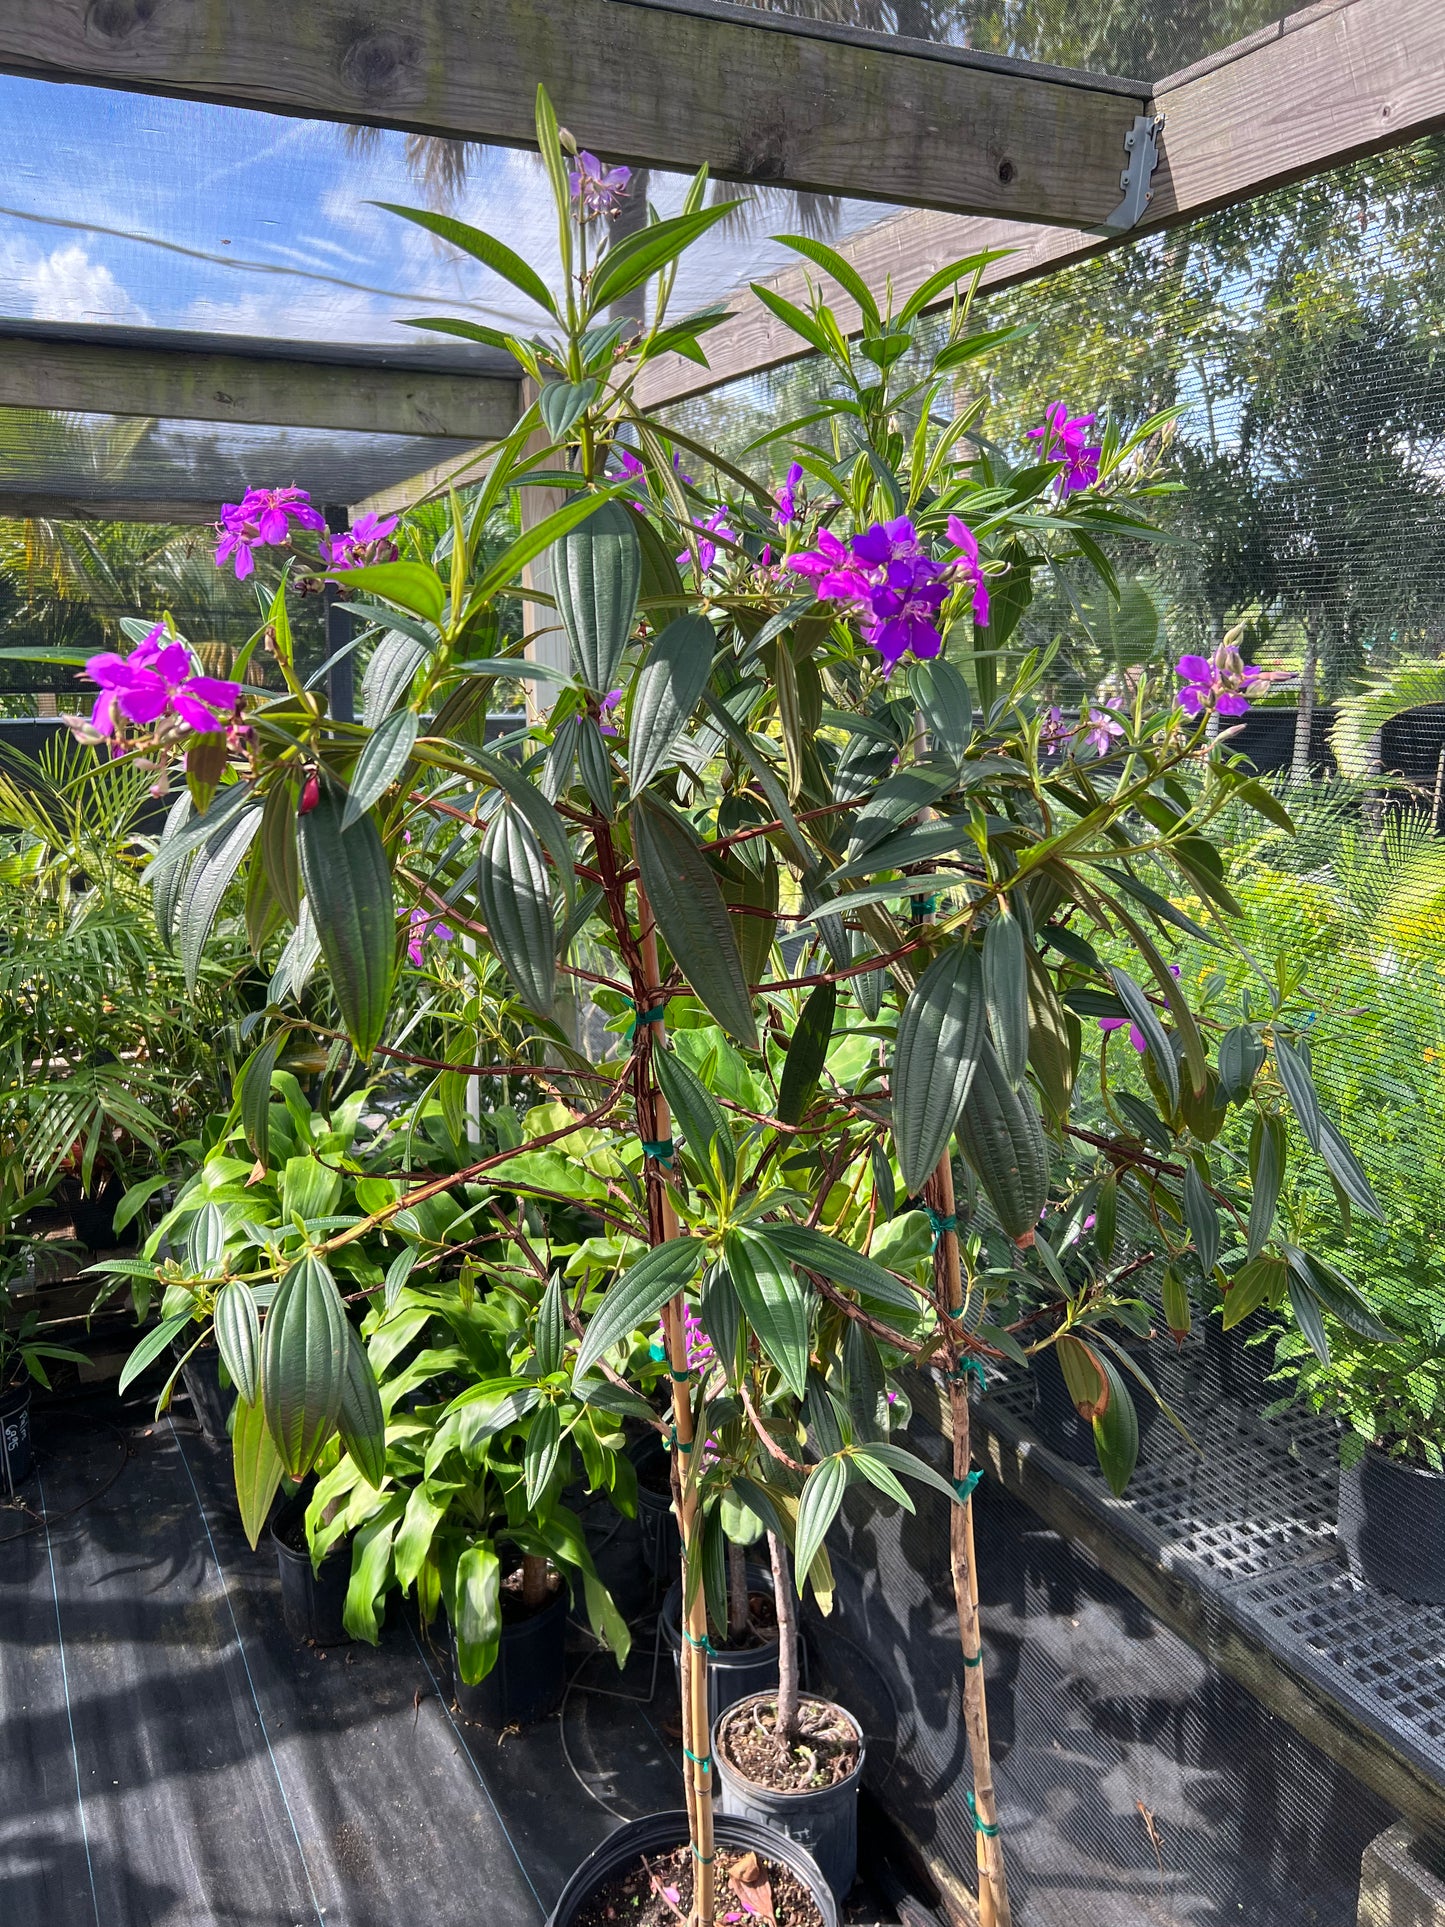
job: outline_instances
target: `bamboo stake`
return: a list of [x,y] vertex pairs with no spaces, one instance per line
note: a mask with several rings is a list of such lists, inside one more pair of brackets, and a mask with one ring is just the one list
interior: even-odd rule
[[[689,1594],[688,1576],[698,1518],[695,1478],[686,1476],[695,1437],[691,1396],[683,1293],[669,1301],[664,1319],[672,1385],[674,1440],[672,1455],[674,1496],[683,1548],[684,1597],[682,1667],[683,1737],[690,1840],[695,1862],[695,1896],[693,1914],[696,1927],[714,1927],[715,1897],[712,1773],[707,1682],[707,1611],[704,1587],[699,1583]],[[636,1016],[641,1028],[661,1000],[655,929],[646,895],[639,880],[637,887],[641,955],[646,988]],[[670,1241],[680,1235],[670,1189],[657,1158],[648,1156],[649,1212],[655,1209],[654,1242]],[[670,1112],[648,1064],[642,1083],[649,1100],[651,1143],[664,1143],[670,1135]],[[655,1049],[663,1044],[666,1022],[660,1018],[648,1024]]]
[[[978,1578],[970,1498],[950,1508],[950,1561],[963,1658],[963,1710],[974,1780],[973,1799],[981,1927],[1013,1927],[992,1773],[980,1628]],[[947,1341],[952,1442],[952,1477],[959,1485],[969,1476],[971,1455],[970,1419],[966,1375],[959,1374],[959,1317],[964,1306],[955,1216],[955,1195],[950,1157],[946,1150],[929,1185],[939,1226],[935,1263],[935,1283]]]

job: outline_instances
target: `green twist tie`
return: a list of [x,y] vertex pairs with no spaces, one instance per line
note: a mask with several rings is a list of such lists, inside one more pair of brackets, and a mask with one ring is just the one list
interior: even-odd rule
[[944,1233],[957,1233],[957,1214],[940,1214],[932,1206],[924,1205],[933,1233],[932,1249],[936,1251]]
[[963,1662],[966,1668],[974,1668],[982,1665],[983,1661],[983,1655],[981,1651],[977,1654],[972,1656],[964,1655]]
[[673,1381],[679,1383],[686,1383],[692,1378],[693,1374],[691,1370],[679,1371],[675,1367],[670,1367],[670,1375]]
[[670,1138],[653,1141],[642,1140],[642,1145],[645,1155],[653,1158],[666,1167],[671,1167],[675,1153],[674,1139]]
[[659,1004],[646,1011],[639,1011],[630,998],[628,1002],[635,1014],[626,1034],[630,1038],[634,1035],[640,1026],[662,1022],[665,1017],[665,1004]]
[[662,1362],[666,1356],[666,1351],[664,1346],[656,1341],[652,1341],[649,1346],[649,1355],[655,1362]]
[[974,1821],[976,1832],[990,1838],[997,1837],[1000,1831],[999,1824],[990,1824],[982,1820],[978,1813],[974,1794],[970,1791],[966,1795],[967,1802]]
[[716,1650],[712,1645],[709,1638],[706,1634],[700,1639],[690,1633],[687,1629],[683,1627],[683,1636],[691,1646],[713,1657],[717,1656]]
[[925,917],[936,913],[939,901],[936,895],[915,895],[910,898],[910,919],[915,922],[920,921]]
[[705,1856],[699,1853],[696,1847],[690,1845],[690,1849],[695,1859],[702,1865],[712,1865],[716,1855],[709,1855]]
[[670,1447],[684,1453],[691,1453],[694,1441],[683,1442],[678,1437],[676,1427],[672,1426],[670,1433]]
[[954,1482],[954,1488],[961,1503],[968,1503],[974,1491],[984,1476],[982,1470],[972,1470],[963,1479]]
[[699,1756],[684,1746],[684,1755],[704,1772],[711,1771],[713,1762],[711,1754]]
[[964,1382],[971,1376],[976,1376],[982,1389],[988,1390],[987,1372],[983,1362],[978,1356],[970,1355],[964,1358],[956,1370],[947,1370],[942,1374],[946,1380],[952,1382]]

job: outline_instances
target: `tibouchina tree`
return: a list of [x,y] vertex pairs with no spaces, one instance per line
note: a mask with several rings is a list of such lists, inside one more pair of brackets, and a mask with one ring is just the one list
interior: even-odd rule
[[[282,694],[199,679],[184,646],[159,635],[145,662],[105,663],[98,728],[160,761],[184,749],[187,773],[152,866],[159,917],[193,961],[238,873],[257,941],[318,950],[357,1066],[408,1058],[389,1025],[414,919],[440,919],[501,963],[507,1057],[441,1070],[457,1084],[527,1078],[551,1094],[524,1143],[501,1131],[462,1169],[418,1179],[357,1224],[303,1226],[304,1255],[230,1279],[254,1300],[255,1398],[237,1428],[249,1516],[268,1480],[305,1474],[339,1427],[364,1468],[381,1461],[380,1404],[357,1378],[330,1254],[460,1184],[535,1201],[526,1263],[565,1272],[569,1410],[632,1408],[659,1375],[647,1343],[661,1320],[675,1501],[685,1548],[684,1744],[699,1927],[714,1921],[706,1595],[722,1619],[723,1513],[765,1528],[827,1603],[826,1533],[850,1484],[863,1480],[908,1506],[910,1481],[947,1493],[984,1918],[1010,1919],[987,1739],[972,1528],[968,1382],[1052,1346],[1116,1489],[1134,1466],[1139,1368],[1122,1339],[1151,1325],[1135,1275],[1162,1259],[1166,1323],[1187,1330],[1190,1295],[1215,1273],[1233,1318],[1268,1300],[1323,1345],[1322,1312],[1365,1326],[1372,1316],[1345,1280],[1275,1233],[1271,1150],[1288,1102],[1346,1197],[1374,1208],[1359,1168],[1314,1095],[1305,1043],[1263,1023],[1216,1034],[1197,1020],[1168,959],[1177,932],[1226,943],[1233,898],[1212,829],[1227,806],[1283,815],[1209,727],[1245,702],[1246,672],[1232,652],[1184,661],[1181,699],[1144,681],[1069,722],[1043,700],[1047,660],[1008,648],[1038,572],[1080,563],[1112,582],[1104,544],[1143,533],[1154,422],[1126,436],[1060,404],[1013,455],[987,437],[982,399],[956,406],[953,379],[999,339],[971,326],[970,297],[990,256],[950,263],[900,305],[814,239],[785,236],[821,276],[806,309],[757,292],[825,364],[818,406],[769,437],[768,484],[640,412],[638,373],[667,352],[699,360],[721,310],[674,320],[669,300],[680,254],[726,213],[695,180],[679,212],[608,245],[615,172],[576,152],[539,96],[538,139],[556,197],[562,274],[556,291],[498,239],[442,215],[399,210],[510,282],[539,312],[526,339],[462,320],[420,322],[509,350],[538,396],[452,512],[442,540],[385,521],[318,553],[314,512],[293,490],[257,491],[224,515],[222,560],[241,571],[273,547],[337,582],[365,631],[364,721],[334,720],[289,659],[285,572],[262,635],[288,685]],[[544,552],[571,670],[555,671],[502,641],[501,605]],[[889,1435],[907,1404],[904,1370],[942,1375],[954,1459],[947,1479]],[[1132,1032],[1148,1094],[1124,1091],[1099,1038],[1105,1112],[1076,1118],[1074,1088],[1097,1019]],[[278,1050],[306,1022],[285,996],[271,1007],[238,1094],[239,1116],[263,1115]],[[495,685],[520,676],[547,695],[529,727],[488,750],[479,727]],[[564,506],[484,561],[483,529],[523,486],[560,490]],[[554,1255],[545,1216],[573,1173],[604,1228]],[[1260,1107],[1250,1171],[1211,1149],[1230,1104]],[[589,1057],[578,1046],[578,998],[612,1013],[616,1047]],[[849,343],[821,290],[832,280],[857,304],[862,336]],[[641,328],[608,312],[645,288],[652,318]]]

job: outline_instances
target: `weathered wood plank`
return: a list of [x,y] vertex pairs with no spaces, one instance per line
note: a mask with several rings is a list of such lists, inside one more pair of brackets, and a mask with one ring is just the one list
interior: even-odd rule
[[702,161],[727,178],[907,204],[1068,224],[1102,220],[1118,202],[1123,136],[1148,91],[1146,84],[1098,81],[955,49],[784,18],[713,0],[691,0],[685,11],[622,0],[438,0],[400,11],[387,0],[247,0],[242,25],[230,0],[6,0],[0,11],[0,69],[464,139],[529,145],[536,85],[545,83],[562,119],[585,144],[617,161],[693,170]]
[[[946,262],[975,251],[1009,246],[1011,255],[984,271],[983,286],[998,289],[1027,281],[1137,238],[1445,126],[1445,5],[1439,0],[1325,0],[1156,86],[1153,106],[1166,120],[1148,216],[1132,234],[1117,237],[1000,220],[967,220],[929,211],[913,211],[880,221],[840,249],[875,288],[891,273],[900,300]],[[660,360],[638,385],[639,398],[652,409],[799,357],[798,341],[745,289],[737,294],[735,317],[706,337],[709,372],[676,356]],[[805,296],[807,274],[796,268],[769,284],[794,302]],[[828,290],[844,327],[857,328],[857,312],[840,290]]]
[[518,382],[446,372],[303,361],[62,340],[0,336],[0,405],[122,415],[464,439],[505,435],[517,420]]

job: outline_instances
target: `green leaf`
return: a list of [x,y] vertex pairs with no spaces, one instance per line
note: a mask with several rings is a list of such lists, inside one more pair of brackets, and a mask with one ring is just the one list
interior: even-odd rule
[[484,231],[452,217],[429,210],[416,209],[387,202],[376,202],[378,206],[428,230],[484,264],[541,307],[550,315],[557,319],[556,303],[546,284],[531,266],[504,243]]
[[1224,1296],[1222,1315],[1222,1327],[1228,1331],[1246,1318],[1263,1303],[1272,1298],[1278,1288],[1284,1284],[1286,1269],[1285,1261],[1272,1255],[1263,1255],[1253,1259],[1235,1274]]
[[973,733],[972,697],[966,680],[955,665],[940,657],[929,661],[915,662],[908,667],[908,683],[928,730],[934,752],[960,762],[971,744]]
[[885,843],[896,828],[934,803],[957,783],[957,772],[949,762],[917,763],[886,779],[853,819],[849,849],[849,861]]
[[864,318],[876,327],[881,322],[877,304],[865,281],[849,261],[835,250],[813,237],[784,233],[773,238],[811,260],[833,278],[855,302]]
[[1219,1254],[1219,1218],[1215,1202],[1198,1168],[1191,1162],[1186,1168],[1183,1186],[1183,1208],[1202,1270],[1207,1277],[1214,1269]]
[[802,1398],[806,1386],[809,1348],[808,1296],[796,1276],[786,1251],[774,1248],[766,1232],[730,1232],[724,1242],[725,1261],[746,1324],[754,1333],[795,1397]]
[[776,1114],[782,1122],[795,1125],[800,1123],[823,1072],[831,1039],[837,1004],[837,988],[831,982],[816,985],[806,1001],[789,1044],[779,1085]]
[[1320,1153],[1332,1174],[1351,1202],[1372,1217],[1383,1221],[1385,1214],[1362,1166],[1338,1128],[1328,1116],[1321,1115]]
[[542,791],[503,757],[477,752],[472,759],[520,811],[530,824],[551,859],[567,896],[572,897],[576,884],[575,866],[565,823]]
[[829,881],[833,886],[858,878],[898,869],[955,851],[969,839],[968,821],[961,818],[944,818],[908,827],[855,857],[851,857],[830,873]]
[[[243,1067],[239,1080],[239,1110],[246,1142],[254,1157],[264,1165],[269,1159],[269,1121],[272,1079],[279,1053],[288,1033],[278,1029],[253,1051]],[[254,1403],[254,1392],[249,1396]]]
[[1220,1042],[1218,1057],[1220,1085],[1226,1099],[1236,1104],[1242,1103],[1252,1089],[1255,1079],[1266,1058],[1266,1047],[1252,1026],[1238,1025],[1229,1030]]
[[369,727],[375,728],[410,691],[418,670],[434,651],[432,644],[391,627],[385,632],[372,650],[363,675],[363,717]]
[[864,1300],[917,1314],[920,1304],[919,1296],[889,1271],[834,1237],[810,1227],[780,1223],[767,1225],[766,1234],[770,1243],[782,1251],[796,1264],[827,1278],[835,1286],[855,1292]]
[[699,848],[689,827],[666,805],[646,792],[634,802],[630,814],[634,852],[645,889],[660,932],[692,991],[727,1032],[743,1045],[756,1049],[757,1033],[750,995],[730,917],[713,870]]
[[947,1148],[977,1069],[984,1031],[985,1007],[978,956],[970,945],[955,942],[928,967],[910,995],[899,1022],[893,1062],[893,1128],[903,1182],[909,1193],[921,1192]]
[[437,573],[429,566],[415,561],[394,561],[328,571],[327,579],[337,582],[348,597],[354,590],[375,594],[434,624],[440,624],[446,603],[446,589]]
[[715,1262],[705,1271],[699,1305],[700,1322],[731,1379],[734,1374],[739,1336],[742,1328],[742,1310],[727,1265]]
[[[185,875],[184,864],[160,866],[153,860],[149,873],[155,922],[162,941],[168,951],[172,948],[176,907]],[[187,828],[195,807],[188,789],[182,789],[168,811],[156,852],[157,857]]]
[[763,283],[751,283],[750,287],[756,298],[791,330],[815,350],[836,363],[837,357],[836,345],[825,329],[814,320],[812,316]]
[[1029,1044],[1029,987],[1026,939],[1019,919],[1004,908],[986,925],[982,957],[984,994],[993,1041],[1010,1087],[1018,1091],[1026,1075]]
[[400,778],[412,754],[420,729],[419,717],[408,708],[394,711],[377,726],[356,764],[342,819],[342,830],[347,830]]
[[1108,1385],[1108,1399],[1104,1410],[1093,1418],[1092,1425],[1097,1459],[1106,1481],[1116,1496],[1123,1496],[1138,1460],[1139,1440],[1138,1416],[1131,1393],[1113,1362],[1100,1352],[1095,1357]]
[[186,876],[176,913],[179,929],[180,953],[188,989],[194,990],[204,948],[226,892],[260,828],[262,811],[259,806],[248,808],[211,839],[197,855]]
[[590,379],[576,383],[549,381],[542,386],[538,400],[540,412],[553,441],[560,442],[584,413],[599,392],[600,383]]
[[1312,1149],[1319,1153],[1322,1147],[1323,1120],[1308,1061],[1303,1052],[1277,1033],[1274,1038],[1275,1057],[1280,1077],[1302,1129]]
[[664,764],[696,706],[707,683],[717,641],[712,626],[705,616],[695,612],[676,618],[653,640],[636,681],[629,710],[627,759],[631,792],[635,798]]
[[588,287],[589,306],[594,313],[638,288],[689,247],[710,228],[743,203],[739,201],[726,201],[655,222],[609,246]]
[[263,1333],[262,1399],[267,1422],[284,1467],[291,1477],[299,1480],[311,1469],[334,1431],[346,1375],[348,1323],[336,1288],[325,1262],[308,1254],[284,1276],[269,1309]]
[[550,881],[541,848],[529,825],[507,800],[502,805],[484,839],[477,866],[477,885],[491,943],[524,1003],[541,1017],[549,1017],[554,1009],[557,932],[553,914]]
[[379,1603],[385,1591],[391,1565],[392,1545],[406,1501],[398,1491],[387,1496],[380,1508],[357,1531],[353,1539],[351,1576],[343,1609],[343,1626],[349,1635],[373,1645],[379,1643],[380,1627]]
[[1290,1269],[1307,1284],[1324,1309],[1357,1334],[1378,1343],[1397,1344],[1402,1342],[1400,1336],[1381,1321],[1363,1297],[1338,1270],[1323,1259],[1287,1244],[1285,1250]]
[[704,1177],[710,1172],[714,1145],[725,1179],[731,1183],[736,1171],[736,1154],[728,1121],[719,1103],[684,1059],[672,1049],[653,1049],[652,1065],[674,1121],[680,1129],[691,1156]]
[[234,1280],[224,1284],[216,1297],[214,1309],[214,1330],[219,1355],[242,1401],[252,1405],[257,1401],[260,1377],[261,1331],[259,1315],[250,1285]]
[[122,1395],[141,1373],[170,1346],[173,1340],[192,1322],[190,1311],[185,1311],[165,1319],[146,1334],[129,1355],[120,1375],[118,1390]]
[[1170,1101],[1171,1111],[1178,1108],[1180,1094],[1178,1065],[1172,1046],[1155,1009],[1133,978],[1121,968],[1113,967],[1108,973],[1118,995],[1130,1017],[1146,1040],[1152,1062]]
[[917,1455],[899,1446],[879,1441],[871,1441],[866,1448],[868,1455],[905,1476],[928,1486],[955,1504],[961,1503],[957,1489],[951,1481]]
[[1324,1322],[1310,1283],[1291,1266],[1288,1282],[1288,1292],[1291,1309],[1302,1334],[1321,1363],[1328,1367],[1332,1359]]
[[848,1481],[847,1461],[839,1455],[824,1459],[812,1468],[805,1483],[798,1509],[795,1543],[795,1571],[800,1592],[807,1584],[816,1558],[839,1509]]
[[235,1408],[232,1432],[233,1468],[239,1513],[248,1543],[255,1551],[280,1484],[284,1468],[259,1403],[239,1399]]
[[384,1032],[390,1004],[396,961],[396,931],[391,874],[379,833],[370,814],[343,829],[344,802],[336,791],[324,783],[316,806],[298,821],[301,873],[320,945],[348,1036],[362,1061],[367,1060]]
[[537,1408],[528,1427],[524,1458],[525,1502],[529,1512],[536,1509],[547,1490],[556,1468],[560,1450],[560,1415],[555,1401],[547,1401]]
[[608,1349],[648,1321],[693,1278],[705,1251],[699,1239],[683,1237],[655,1246],[608,1287],[602,1303],[589,1322],[574,1369],[573,1384],[584,1378]]
[[346,1324],[346,1349],[344,1378],[336,1422],[342,1442],[368,1484],[379,1490],[386,1476],[386,1449],[385,1420],[378,1386],[367,1351],[354,1327]]
[[555,542],[552,549],[552,588],[579,675],[587,688],[597,695],[609,694],[636,620],[641,568],[641,551],[633,519],[620,501],[603,500]]
[[435,1494],[422,1479],[412,1486],[393,1544],[392,1559],[397,1583],[404,1591],[415,1583],[430,1552],[437,1528],[449,1510],[451,1493]]
[[1283,1119],[1262,1113],[1257,1114],[1252,1130],[1250,1145],[1251,1201],[1248,1225],[1247,1257],[1256,1259],[1267,1241],[1273,1226],[1287,1158],[1287,1142]]
[[283,1172],[280,1193],[282,1211],[286,1216],[308,1222],[325,1219],[335,1210],[340,1198],[344,1181],[341,1173],[317,1155],[304,1153],[287,1158]]

